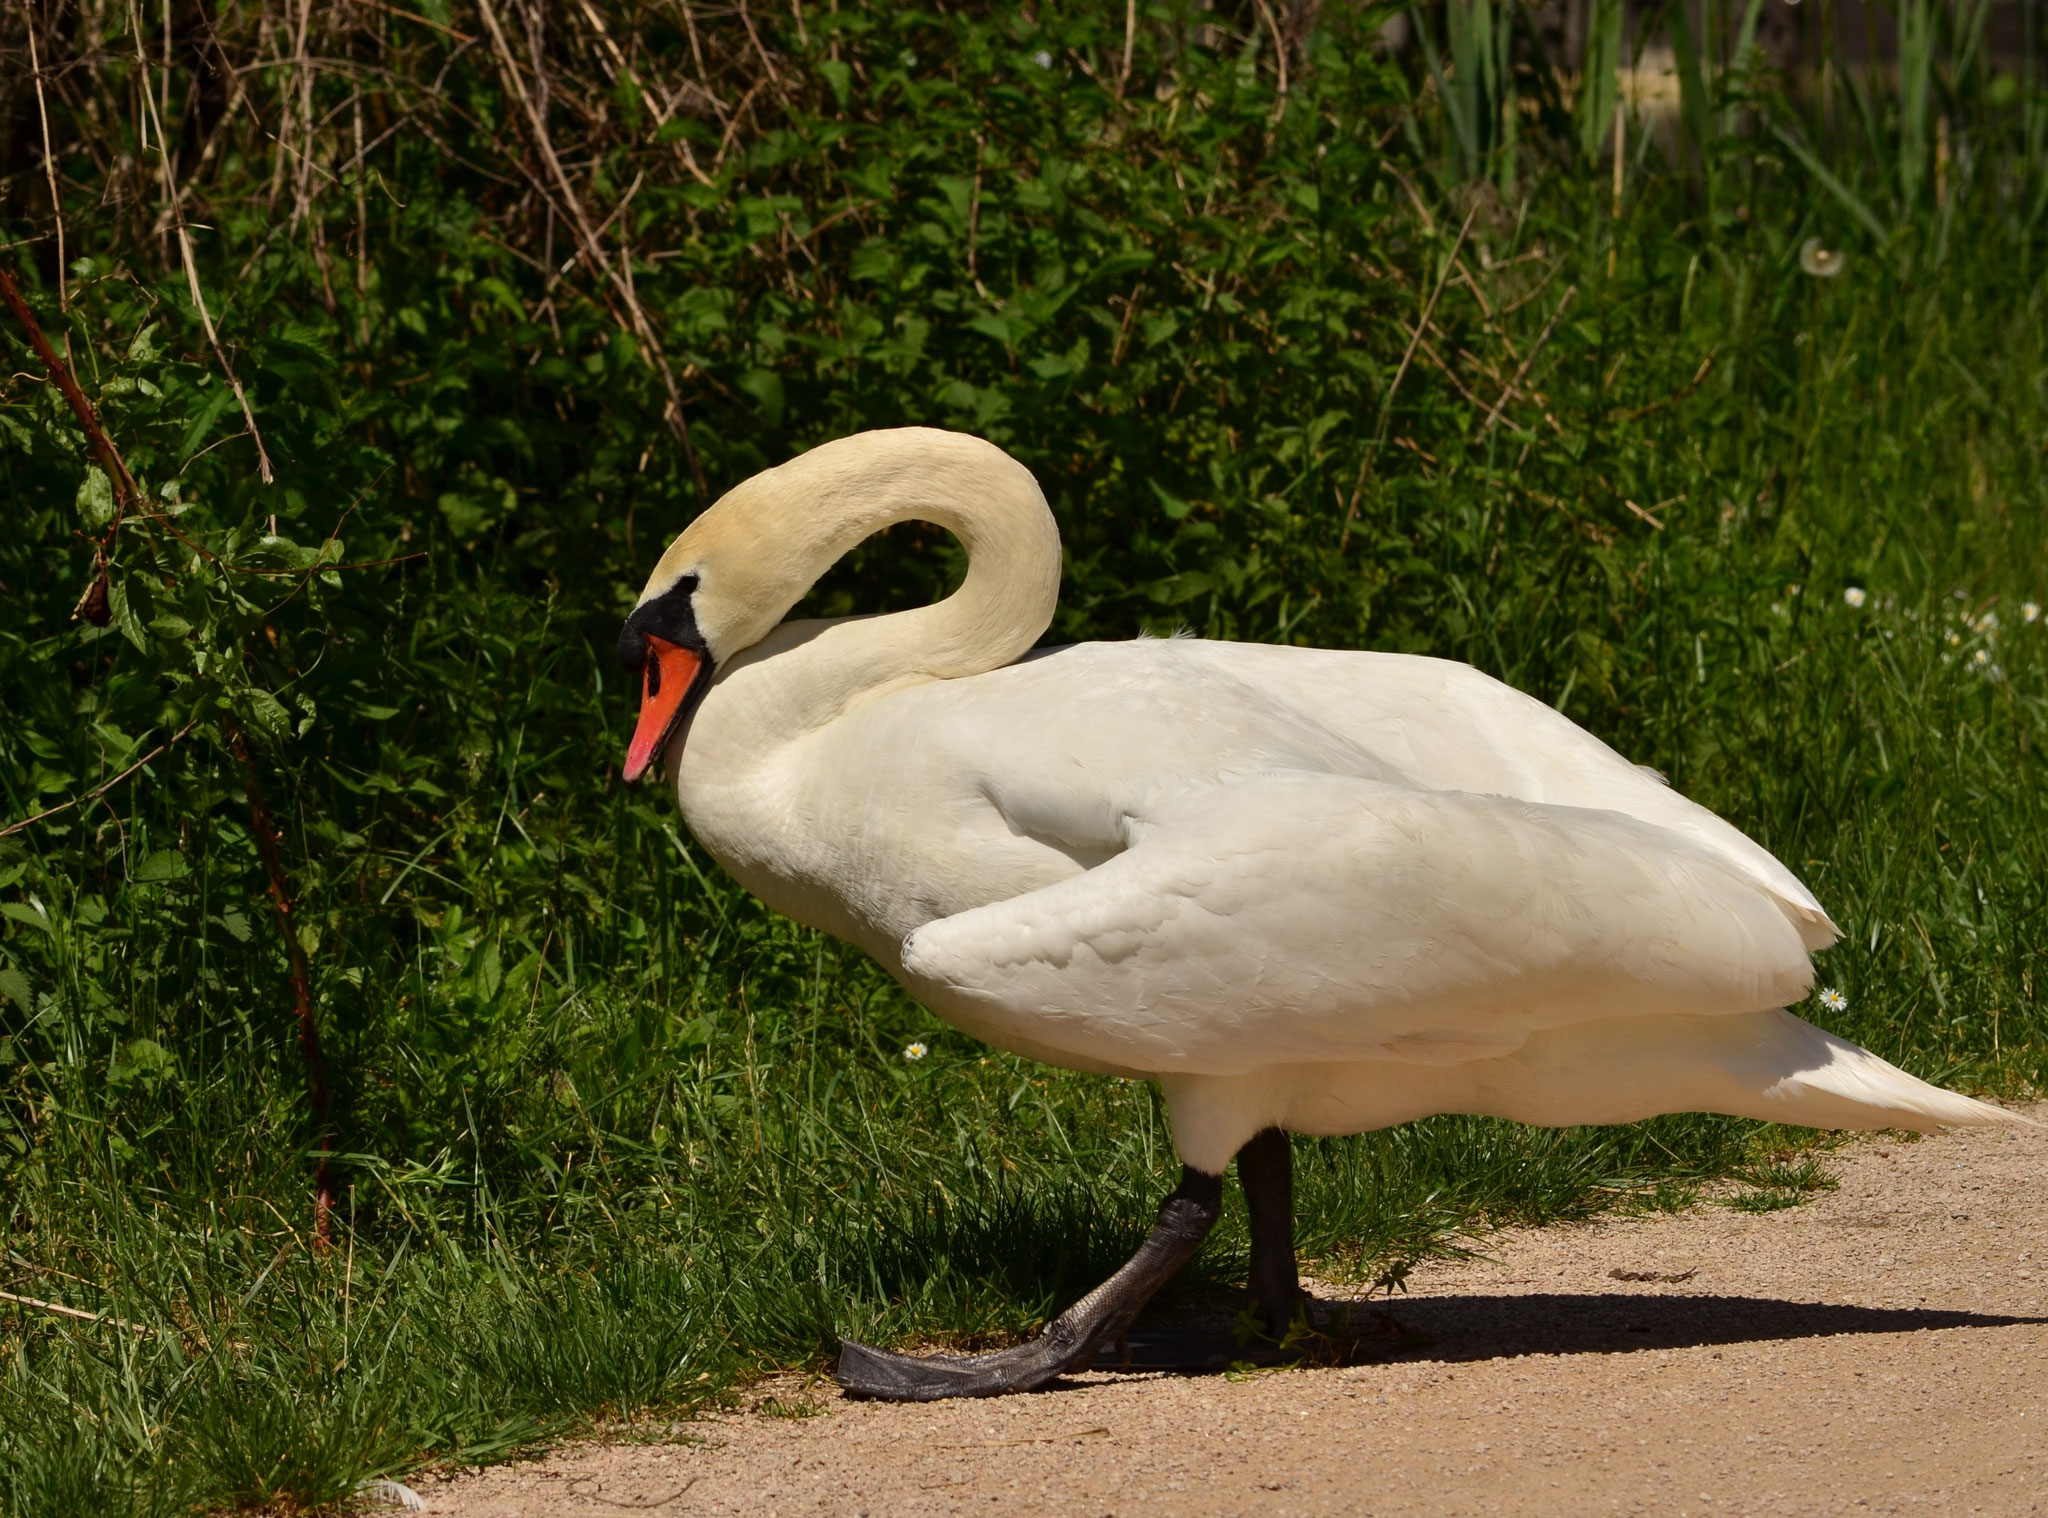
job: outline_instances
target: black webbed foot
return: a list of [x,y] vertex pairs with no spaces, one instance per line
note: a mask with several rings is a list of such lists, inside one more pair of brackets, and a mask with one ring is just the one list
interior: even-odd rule
[[978,1356],[907,1356],[844,1340],[836,1378],[849,1393],[882,1400],[929,1401],[958,1397],[989,1396],[1040,1389],[1065,1373],[1092,1364],[1098,1349],[1123,1337],[1147,1301],[1191,1258],[1216,1221],[1221,1204],[1221,1177],[1184,1167],[1181,1185],[1162,1205],[1152,1232],[1132,1258],[1107,1281],[1052,1322],[1039,1338],[1011,1349]]

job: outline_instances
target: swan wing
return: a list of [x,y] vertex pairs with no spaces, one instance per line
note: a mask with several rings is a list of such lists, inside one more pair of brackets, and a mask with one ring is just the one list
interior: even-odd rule
[[903,979],[935,1011],[999,1043],[1015,1038],[1093,1065],[1144,1071],[1230,1074],[1269,1064],[1382,1057],[1444,1065],[1508,1053],[1539,1029],[1620,1016],[1745,1013],[1794,1003],[1809,991],[1812,971],[1799,932],[1774,895],[1728,859],[1676,833],[1618,812],[1525,802],[1501,796],[1417,789],[1347,776],[1285,771],[1170,792],[1126,812],[1123,852],[1066,880],[924,924],[901,944]]
[[1514,796],[1525,800],[1618,811],[1670,830],[1724,859],[1779,899],[1810,950],[1826,948],[1840,934],[1805,884],[1772,854],[1723,819],[1670,788],[1662,776],[1631,761],[1546,704],[1464,663],[1409,655],[1295,649],[1255,644],[1189,643],[1185,657],[1235,679],[1434,786]]

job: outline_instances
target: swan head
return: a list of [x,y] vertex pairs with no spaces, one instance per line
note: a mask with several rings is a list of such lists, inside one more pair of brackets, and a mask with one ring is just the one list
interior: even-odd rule
[[662,590],[644,595],[621,631],[619,648],[622,666],[642,676],[641,710],[622,770],[628,784],[636,782],[681,728],[711,682],[716,664],[693,604],[702,579],[697,572],[675,576]]
[[839,553],[839,545],[819,540],[820,511],[800,509],[815,491],[816,460],[809,456],[752,477],[723,496],[689,526],[663,554],[620,634],[621,665],[643,676],[641,711],[622,772],[628,783],[636,781],[679,733],[725,663],[766,636]]
[[966,434],[916,427],[863,432],[820,445],[733,488],[693,521],[662,555],[620,636],[620,662],[643,677],[642,705],[623,773],[631,783],[669,746],[727,662],[764,639],[832,564],[863,538],[895,522],[918,518],[954,532],[974,560],[955,613],[960,627],[930,625],[917,656],[930,674],[944,677],[1006,662],[1029,647],[1050,619],[1057,596],[1061,558],[1057,529],[1031,472],[997,446]]
[[765,638],[837,554],[806,565],[801,547],[773,521],[775,469],[737,486],[689,526],[664,554],[620,634],[620,663],[643,677],[641,710],[622,774],[631,784],[667,749],[728,660]]

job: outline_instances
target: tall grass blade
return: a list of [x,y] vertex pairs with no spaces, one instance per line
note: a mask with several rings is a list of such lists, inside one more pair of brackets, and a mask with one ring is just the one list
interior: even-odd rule
[[1902,208],[1918,205],[1927,174],[1936,42],[1934,0],[1897,0],[1899,104],[1899,140],[1897,152],[1897,192]]
[[1700,50],[1684,0],[1676,0],[1666,12],[1666,31],[1671,45],[1680,91],[1680,117],[1685,139],[1690,142],[1704,186],[1710,198],[1714,182],[1711,133],[1709,122],[1709,88]]
[[1776,138],[1823,188],[1882,245],[1890,242],[1890,232],[1865,203],[1844,181],[1828,169],[1816,154],[1781,125],[1773,124],[1772,131]]
[[1592,0],[1575,108],[1580,152],[1586,164],[1597,164],[1614,125],[1625,16],[1623,0]]

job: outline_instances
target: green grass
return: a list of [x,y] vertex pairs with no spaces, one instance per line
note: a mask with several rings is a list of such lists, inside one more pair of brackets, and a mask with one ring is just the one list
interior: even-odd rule
[[[652,557],[700,504],[688,461],[662,422],[667,387],[587,267],[559,282],[533,264],[552,232],[491,57],[429,28],[363,32],[334,7],[309,53],[384,67],[319,73],[313,126],[223,108],[187,27],[155,89],[190,177],[205,287],[278,469],[266,487],[157,216],[125,48],[53,29],[41,56],[95,59],[103,110],[51,99],[73,272],[61,312],[39,152],[5,182],[15,266],[161,513],[121,528],[109,628],[70,620],[105,521],[77,435],[12,326],[1,404],[0,824],[87,793],[190,725],[141,775],[0,844],[0,1290],[103,1315],[98,1323],[0,1302],[0,1513],[96,1514],[334,1502],[367,1476],[510,1453],[591,1421],[688,1414],[769,1368],[827,1365],[839,1336],[990,1345],[1027,1331],[1125,1258],[1176,1166],[1155,1092],[995,1056],[922,1013],[860,955],[774,918],[717,875],[662,796],[615,783],[631,705],[609,646]],[[1120,25],[847,6],[825,17],[757,19],[784,72],[702,184],[725,129],[688,116],[664,137],[580,32],[546,39],[565,172],[623,228],[713,490],[823,437],[914,420],[974,428],[1014,449],[1045,481],[1070,552],[1057,640],[1165,630],[1461,657],[1540,695],[1745,828],[1808,879],[1846,931],[1820,971],[1848,1007],[1800,1010],[1926,1077],[2007,1096],[2043,1085],[2048,626],[2021,609],[2048,600],[2048,110],[1951,47],[1931,78],[1956,149],[1941,187],[1904,169],[1930,125],[1877,88],[1823,181],[1783,141],[1821,142],[1810,100],[1745,66],[1705,79],[1681,165],[1635,131],[1620,219],[1578,113],[1523,67],[1518,137],[1489,137],[1498,99],[1461,84],[1455,121],[1367,41],[1373,16],[1330,16],[1296,59],[1288,94],[1228,11],[1152,17],[1119,100]],[[1827,1184],[1805,1137],[1704,1116],[1550,1133],[1458,1117],[1296,1147],[1302,1247],[1326,1271],[1368,1281],[1486,1228],[1717,1199],[1765,1210]],[[225,715],[248,736],[280,826],[332,1080],[340,1205],[328,1251],[311,1247],[309,1127],[285,966]],[[905,529],[857,555],[812,597],[823,612],[910,605],[958,572],[952,548]],[[634,76],[670,88],[699,75],[687,39],[619,24]],[[708,82],[729,103],[757,81],[752,39],[722,22],[703,38]],[[1233,1212],[1182,1289],[1227,1290],[1247,1248]],[[255,6],[221,23],[232,56],[272,60]],[[276,128],[328,170],[297,204]],[[1816,235],[1848,255],[1837,279],[1803,275],[1797,250]],[[294,75],[262,62],[263,112],[298,98]],[[31,97],[15,93],[15,143],[41,143]],[[1456,46],[1528,61],[1520,33]],[[352,166],[355,90],[376,148]]]

